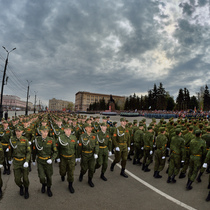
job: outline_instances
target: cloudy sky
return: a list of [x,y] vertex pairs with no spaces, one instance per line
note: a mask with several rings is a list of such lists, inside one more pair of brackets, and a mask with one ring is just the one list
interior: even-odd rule
[[[38,98],[44,105],[48,105],[48,100],[54,98],[75,102],[75,92],[84,91],[125,96],[135,93],[140,96],[147,94],[148,90],[153,88],[155,82],[158,86],[161,81],[166,90],[176,98],[179,89],[186,87],[190,92],[191,96],[197,93],[202,85],[210,85],[210,4],[209,0],[111,0],[36,0],[32,1],[24,0],[0,0],[1,11],[0,16],[0,22],[1,46],[5,46],[8,51],[17,48],[9,54],[9,61],[7,71],[8,80],[3,93],[20,96],[23,101],[26,97],[28,81],[30,85],[30,101],[34,102],[35,91]],[[7,52],[0,46],[0,79],[2,78]]]

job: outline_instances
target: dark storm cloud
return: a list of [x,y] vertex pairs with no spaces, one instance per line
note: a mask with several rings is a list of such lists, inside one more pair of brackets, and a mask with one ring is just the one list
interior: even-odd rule
[[[192,17],[197,8],[205,7],[209,1],[200,0],[196,6],[194,1],[177,3],[182,10],[183,17],[176,18],[176,29],[172,36],[178,41],[179,45],[174,44],[168,37],[168,32],[164,30],[166,26],[170,26],[173,22],[170,18],[170,14],[161,13],[159,6],[166,7],[170,2],[146,0],[142,1],[136,0],[119,0],[115,1],[97,0],[87,1],[83,0],[41,1],[0,1],[1,5],[0,22],[1,44],[9,49],[16,47],[16,51],[12,52],[9,58],[9,67],[20,77],[23,84],[27,86],[26,80],[32,81],[31,86],[31,101],[33,102],[34,91],[38,91],[38,96],[46,102],[53,97],[60,99],[74,101],[75,92],[86,91],[117,95],[129,95],[135,92],[144,93],[153,87],[155,82],[158,86],[161,81],[165,88],[174,94],[177,90],[178,85],[187,84],[197,79],[188,73],[199,71],[206,72],[209,67],[207,60],[209,41],[209,27],[191,23],[191,19],[196,20],[197,17]],[[145,65],[154,62],[154,58],[145,56],[145,54],[154,51],[165,51],[167,59],[172,59],[176,61],[171,67],[167,67],[164,71],[169,71],[167,76],[147,78]],[[131,60],[139,61],[142,66],[138,67],[130,65]],[[7,53],[2,49],[0,55],[5,58]],[[6,86],[5,93],[14,94]],[[158,17],[162,22],[158,23],[153,17]],[[170,80],[177,81],[171,87]],[[1,67],[5,65],[1,57]],[[176,12],[171,8],[171,13]],[[180,80],[179,75],[184,78]]]

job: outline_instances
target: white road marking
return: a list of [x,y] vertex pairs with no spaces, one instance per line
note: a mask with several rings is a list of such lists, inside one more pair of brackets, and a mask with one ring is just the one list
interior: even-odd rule
[[[196,209],[176,199],[163,192],[156,188],[151,185],[138,177],[129,171],[127,170],[125,170],[125,172],[136,180],[152,190],[169,200],[180,206],[189,210],[196,210]],[[119,164],[115,164],[120,168],[121,168],[121,165]],[[110,158],[109,159],[110,161],[114,161]]]

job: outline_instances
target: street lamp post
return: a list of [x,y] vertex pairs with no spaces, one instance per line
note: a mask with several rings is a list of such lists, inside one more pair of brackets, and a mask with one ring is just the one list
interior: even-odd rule
[[27,79],[28,84],[27,95],[27,100],[26,105],[25,116],[29,115],[28,114],[28,105],[29,91],[29,86],[32,81],[29,82]]
[[6,72],[8,61],[9,53],[15,50],[17,48],[14,48],[10,51],[9,51],[3,46],[2,46],[5,50],[7,53],[7,58],[6,58],[4,70],[2,82],[1,94],[0,109],[0,121],[3,117],[3,108],[2,104],[3,100],[3,96],[4,82],[6,74]]

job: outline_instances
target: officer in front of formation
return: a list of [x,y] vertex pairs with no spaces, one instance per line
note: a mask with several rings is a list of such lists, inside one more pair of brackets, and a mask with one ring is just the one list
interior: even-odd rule
[[41,136],[37,136],[34,140],[35,144],[33,155],[33,165],[35,165],[35,160],[37,155],[38,174],[42,187],[41,192],[45,194],[45,188],[47,185],[47,193],[49,197],[52,197],[52,193],[51,188],[52,182],[53,168],[52,163],[55,159],[56,158],[58,153],[54,139],[48,136],[49,128],[48,126],[43,126],[40,128],[41,134]]
[[[30,145],[28,139],[23,136],[22,135],[23,131],[23,127],[18,125],[15,130],[16,135],[11,137],[10,142],[12,156],[13,160],[14,175],[16,186],[17,184],[20,188],[20,195],[23,196],[24,194],[25,199],[28,199],[29,197],[28,186],[29,188],[29,180],[28,176],[29,172],[28,166],[29,168],[29,163],[31,155],[31,150]],[[24,192],[23,185],[25,188],[25,194]],[[23,177],[23,181],[22,179]]]
[[121,166],[122,166],[120,175],[126,178],[128,178],[128,176],[125,172],[126,163],[127,159],[128,153],[130,150],[130,137],[129,130],[125,127],[126,125],[126,120],[125,118],[121,118],[120,121],[121,125],[115,129],[114,133],[112,138],[115,149],[115,158],[111,165],[110,170],[113,171],[116,164],[117,163],[121,161]]
[[75,160],[76,157],[77,159],[77,140],[75,135],[71,135],[71,125],[67,124],[64,127],[64,134],[61,134],[58,138],[58,155],[59,159],[57,159],[57,162],[59,162],[59,171],[61,176],[61,180],[63,181],[65,180],[65,176],[67,173],[67,180],[69,183],[69,191],[72,193],[76,192],[75,191],[72,185],[74,180]]

